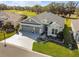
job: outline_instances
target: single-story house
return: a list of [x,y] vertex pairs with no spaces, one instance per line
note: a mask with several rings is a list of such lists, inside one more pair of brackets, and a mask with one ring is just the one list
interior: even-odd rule
[[73,32],[73,36],[77,43],[79,44],[79,20],[72,20],[71,24],[72,32]]
[[56,34],[60,32],[61,31],[63,31],[64,27],[64,21],[65,19],[61,17],[50,12],[44,12],[42,13],[41,13],[36,16],[30,18],[30,17],[24,20],[20,23],[21,25],[21,30],[25,32],[30,32],[30,33],[34,32],[35,33],[40,34],[44,32],[44,25],[47,25],[47,32],[48,36],[55,36],[56,38]]

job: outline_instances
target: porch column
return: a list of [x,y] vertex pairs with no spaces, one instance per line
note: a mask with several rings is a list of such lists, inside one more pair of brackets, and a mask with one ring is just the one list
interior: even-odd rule
[[42,29],[39,29],[39,34],[40,34],[44,31]]
[[33,27],[33,31],[31,32],[35,33],[35,27]]

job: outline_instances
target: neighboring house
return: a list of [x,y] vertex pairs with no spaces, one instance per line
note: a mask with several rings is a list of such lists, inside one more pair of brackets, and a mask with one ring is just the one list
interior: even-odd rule
[[21,29],[22,31],[32,33],[33,32],[37,34],[40,34],[44,32],[45,27],[43,26],[47,25],[47,32],[48,36],[52,36],[56,37],[58,35],[56,34],[62,31],[63,31],[64,27],[64,18],[61,17],[50,12],[45,12],[43,13],[42,13],[36,16],[29,18],[28,18],[24,20],[20,23],[21,25]]
[[79,43],[79,20],[72,20],[71,25],[71,26],[73,32],[73,36],[77,43],[78,45]]
[[5,22],[9,21],[10,22],[15,26],[20,22],[22,21],[23,16],[19,14],[17,14],[13,12],[1,11],[0,12],[0,21],[5,23]]

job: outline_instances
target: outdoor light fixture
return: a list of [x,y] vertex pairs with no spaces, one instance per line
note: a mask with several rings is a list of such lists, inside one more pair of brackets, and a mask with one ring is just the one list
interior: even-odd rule
[[4,31],[4,40],[5,38],[4,43],[4,47],[8,46],[6,44],[5,33]]

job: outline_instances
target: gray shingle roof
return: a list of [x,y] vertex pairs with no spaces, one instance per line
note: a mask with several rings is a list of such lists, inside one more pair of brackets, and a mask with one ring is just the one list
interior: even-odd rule
[[12,24],[16,25],[20,22],[21,22],[23,16],[19,14],[12,12],[4,11],[0,11],[0,20],[6,21],[10,21]]
[[[65,25],[64,24],[64,21],[65,19],[61,17],[50,12],[46,12],[42,13],[38,15],[28,19],[31,19],[38,23],[39,24],[44,24],[45,21],[47,25],[48,24],[51,22],[55,22],[59,24],[61,26]],[[25,21],[25,22],[29,22],[27,21],[29,20]]]

